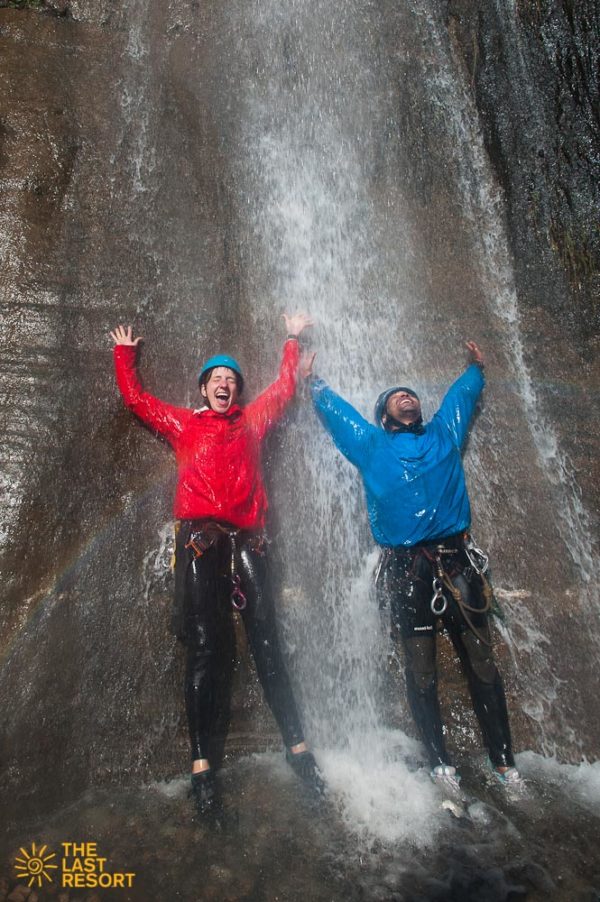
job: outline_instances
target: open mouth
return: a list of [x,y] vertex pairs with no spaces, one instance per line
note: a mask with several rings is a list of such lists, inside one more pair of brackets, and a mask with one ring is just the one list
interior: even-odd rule
[[215,394],[216,400],[222,403],[227,403],[230,397],[230,393],[226,390],[218,390]]

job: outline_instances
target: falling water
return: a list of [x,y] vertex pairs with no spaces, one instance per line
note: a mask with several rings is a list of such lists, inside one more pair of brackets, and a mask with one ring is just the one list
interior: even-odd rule
[[[447,336],[493,325],[496,340],[488,352],[506,354],[525,429],[543,481],[552,486],[551,502],[562,532],[549,534],[549,545],[565,546],[584,582],[589,579],[591,554],[585,516],[555,435],[540,414],[520,337],[518,308],[503,227],[501,201],[485,159],[477,118],[450,51],[438,14],[417,1],[396,15],[394,56],[410,60],[411,85],[400,85],[383,36],[390,27],[377,4],[357,1],[335,10],[325,1],[259,4],[228,9],[223,26],[235,36],[235,77],[240,113],[236,170],[241,215],[251,248],[246,275],[251,293],[263,299],[250,313],[260,331],[283,310],[307,309],[318,321],[314,342],[318,371],[368,418],[375,395],[386,385],[416,380],[431,414],[461,364],[459,336],[451,345]],[[310,734],[335,773],[342,753],[357,762],[367,759],[376,773],[375,783],[390,793],[400,784],[393,753],[405,736],[382,726],[391,716],[381,705],[388,641],[369,587],[374,560],[357,473],[337,454],[306,406],[286,435],[282,478],[276,479],[274,497],[285,564],[286,600],[283,623]],[[454,240],[464,256],[462,279],[471,279],[474,310],[452,307],[452,284],[446,298],[432,291],[414,201],[394,184],[394,165],[414,166],[401,117],[402,106],[420,103],[445,155],[443,172],[435,176],[464,216]],[[528,573],[509,559],[502,562],[508,584],[503,595],[511,619],[501,629],[515,658],[523,709],[539,731],[541,745],[548,753],[582,746],[566,711],[551,653],[541,673],[535,650],[552,646],[544,620],[519,602]],[[500,405],[483,440],[475,432],[466,462],[489,543],[503,546],[507,511],[498,512],[493,485],[484,475],[492,465],[502,481],[510,458],[523,452],[496,438],[504,412]],[[511,463],[512,485],[505,486],[517,511],[530,473],[519,474]],[[445,324],[441,334],[434,317],[437,306]],[[405,716],[401,696],[392,719]],[[427,798],[421,795],[423,816],[427,821]],[[453,227],[440,222],[441,235]],[[523,554],[509,544],[508,555]]]
[[[526,358],[521,329],[521,320],[503,215],[503,199],[493,180],[472,98],[451,55],[448,35],[439,18],[426,4],[415,3],[419,32],[427,37],[435,49],[435,65],[427,67],[421,74],[433,102],[444,109],[455,163],[462,210],[470,226],[482,290],[489,313],[501,323],[502,343],[545,485],[545,490],[551,500],[551,517],[558,525],[563,552],[575,565],[575,586],[566,589],[567,600],[579,594],[585,617],[592,613],[594,625],[589,635],[590,653],[596,662],[600,656],[600,636],[598,614],[599,593],[594,574],[598,553],[590,517],[586,510],[568,458],[561,448],[555,429],[545,416]],[[547,651],[542,662],[536,661],[534,681],[523,681],[521,702],[523,709],[539,727],[540,745],[547,754],[582,749],[583,743],[567,713],[561,687],[565,680],[556,672],[552,659],[552,638],[548,634],[546,618],[528,605],[517,604],[512,608],[510,594],[505,603],[510,607],[513,624],[499,623],[499,629],[511,652],[516,670],[523,666],[523,659],[543,648]],[[515,6],[511,4],[508,21],[513,37],[517,36]],[[527,86],[521,55],[517,55],[522,81]],[[498,466],[506,466],[499,454]]]
[[[382,273],[378,233],[382,227],[368,189],[376,163],[377,136],[386,126],[386,68],[378,50],[379,13],[374,3],[349,4],[335,10],[326,2],[298,4],[258,3],[244,10],[237,49],[244,57],[258,60],[242,83],[244,117],[240,139],[245,151],[240,163],[240,178],[247,194],[250,230],[269,275],[269,302],[256,309],[255,316],[273,320],[278,309],[309,311],[317,321],[315,346],[318,350],[317,369],[361,409],[369,405],[379,381],[391,381],[397,349],[378,339],[395,331],[408,334],[403,306],[389,290],[390,272]],[[383,664],[387,658],[387,639],[369,588],[375,561],[366,538],[365,512],[353,469],[335,455],[310,413],[304,410],[285,440],[297,462],[286,465],[285,479],[294,481],[293,468],[298,468],[297,484],[275,503],[278,511],[294,511],[280,516],[288,587],[284,624],[286,639],[301,677],[298,682],[309,734],[320,749],[322,764],[335,785],[335,773],[346,774],[337,787],[344,798],[346,782],[359,789],[347,795],[347,809],[355,825],[366,817],[372,830],[393,839],[410,834],[432,842],[432,789],[407,771],[398,749],[411,744],[404,735],[382,728],[383,714],[379,700]],[[399,250],[391,263],[402,284],[408,280],[404,259],[411,254],[408,225],[397,220]],[[409,344],[401,343],[403,357],[410,366]],[[404,815],[398,817],[401,798]]]

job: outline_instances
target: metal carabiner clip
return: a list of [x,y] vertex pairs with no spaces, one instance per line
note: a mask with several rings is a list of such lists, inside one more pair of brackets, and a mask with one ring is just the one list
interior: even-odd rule
[[485,552],[474,544],[473,540],[471,539],[465,544],[464,548],[466,555],[472,567],[479,575],[483,574],[487,571],[489,564],[489,559]]
[[[432,586],[434,593],[430,605],[432,613],[436,616],[441,616],[445,611],[447,607],[447,600],[443,594],[443,587],[441,579],[438,577],[433,578]],[[437,603],[440,598],[441,602],[439,607],[437,607]]]
[[247,604],[247,600],[245,595],[240,588],[240,577],[236,574],[232,579],[233,587],[231,595],[231,602],[234,609],[241,611],[245,609]]

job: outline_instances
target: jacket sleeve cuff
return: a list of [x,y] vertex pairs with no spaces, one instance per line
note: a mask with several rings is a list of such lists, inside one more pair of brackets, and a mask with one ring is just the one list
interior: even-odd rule
[[323,391],[327,387],[327,383],[321,378],[313,374],[306,380],[309,386],[312,394],[315,397]]
[[131,360],[135,360],[137,351],[136,346],[130,345],[124,345],[114,344],[113,351],[115,359]]

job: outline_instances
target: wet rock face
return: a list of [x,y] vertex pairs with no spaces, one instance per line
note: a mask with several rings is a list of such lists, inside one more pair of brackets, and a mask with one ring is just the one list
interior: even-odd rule
[[[169,519],[174,480],[168,451],[134,423],[122,406],[115,389],[108,332],[117,322],[134,322],[147,340],[141,363],[152,372],[155,393],[195,404],[194,372],[218,335],[229,330],[237,295],[233,231],[224,232],[222,212],[227,180],[220,162],[218,123],[211,117],[218,85],[206,73],[211,51],[203,52],[203,39],[181,44],[164,39],[169,17],[134,27],[127,22],[75,21],[75,3],[68,18],[11,9],[1,10],[0,177],[2,181],[2,423],[3,443],[2,570],[3,728],[10,751],[1,778],[5,792],[18,783],[35,808],[79,790],[89,780],[143,772],[158,731],[165,754],[154,759],[153,772],[185,768],[188,755],[181,700],[181,658],[167,629],[171,589],[166,565],[157,583],[151,569],[166,541],[160,530]],[[29,776],[55,757],[54,778],[41,788]],[[202,116],[191,115],[196,88],[206,97]],[[210,299],[217,294],[223,306],[209,315]],[[194,67],[194,88],[182,62]],[[147,68],[148,56],[155,57],[156,75]]]
[[[10,752],[0,776],[5,793],[20,792],[33,809],[74,795],[90,781],[162,776],[184,770],[188,749],[180,694],[182,658],[169,634],[168,522],[175,475],[169,452],[125,413],[114,387],[108,332],[117,322],[134,322],[146,341],[139,361],[147,388],[172,402],[195,404],[197,361],[220,348],[236,353],[256,390],[273,378],[280,341],[276,321],[287,304],[261,254],[239,123],[257,101],[269,97],[268,78],[281,64],[255,45],[251,30],[217,4],[115,4],[55,1],[44,11],[0,9],[0,125],[2,345],[2,607],[0,613],[3,727]],[[412,75],[431,67],[433,52],[426,39],[410,44],[414,7],[381,6],[380,38],[367,49],[382,61],[375,87],[390,106],[388,117],[373,103],[376,125],[365,130],[366,156],[361,162],[385,261],[405,238],[392,216],[406,217],[419,240],[407,252],[407,281],[398,288],[398,266],[365,277],[366,293],[391,285],[410,307],[411,329],[424,340],[408,362],[438,391],[457,370],[454,348],[468,335],[483,335],[491,364],[488,408],[478,421],[473,442],[482,466],[471,475],[482,533],[493,546],[496,579],[507,588],[543,596],[539,610],[567,611],[570,662],[562,660],[563,620],[549,615],[543,655],[523,634],[519,663],[531,687],[550,670],[585,688],[573,699],[572,722],[586,722],[588,648],[578,622],[577,573],[558,536],[522,413],[516,410],[502,327],[487,316],[454,182],[443,113]],[[489,155],[504,191],[527,357],[544,411],[570,457],[589,512],[598,508],[598,417],[594,399],[598,236],[592,224],[597,203],[594,50],[592,6],[517,4],[514,19],[500,18],[494,5],[451,1],[445,25],[481,116]],[[301,413],[286,438],[270,448],[274,505],[286,562],[301,558],[304,596],[293,593],[287,635],[294,667],[311,658],[304,633],[293,627],[298,600],[317,597],[332,553],[345,553],[327,515],[314,525],[321,498],[320,476],[303,457],[306,434],[316,426]],[[230,748],[263,746],[273,731],[244,654],[234,684]],[[291,18],[283,50],[285,76],[298,97],[312,84],[301,67],[309,57]],[[516,718],[519,746],[537,745],[540,736],[528,713]],[[386,310],[376,334],[405,347]],[[600,747],[600,737],[588,726],[581,742],[589,754]],[[54,779],[40,788],[36,777],[50,762]],[[331,618],[314,612],[322,636],[329,636]],[[365,525],[358,527],[360,553],[371,547]],[[313,675],[330,652],[316,644]],[[298,472],[310,497],[298,506]],[[345,323],[342,345],[350,349],[352,323]],[[572,737],[563,736],[556,743],[568,755]],[[275,258],[284,240],[274,235]],[[336,114],[334,101],[322,118]]]
[[591,511],[599,510],[598,477],[594,448],[599,440],[597,406],[600,268],[600,234],[595,225],[600,198],[600,121],[598,117],[599,81],[598,8],[594,2],[517,2],[508,6],[492,3],[474,5],[458,0],[448,0],[448,24],[457,56],[462,59],[479,112],[489,155],[505,193],[507,219],[527,346],[525,351],[539,382],[539,389],[545,409],[558,426]]
[[[594,3],[515,3],[510,9],[484,3],[475,14],[471,5],[452,0],[448,5],[449,25],[467,67],[482,119],[491,158],[506,190],[517,263],[534,265],[533,243],[545,254],[530,277],[531,288],[550,265],[553,271],[548,277],[547,309],[564,312],[566,325],[581,338],[588,336],[595,311],[593,305],[598,276],[599,238],[592,225],[598,201],[598,142],[600,125],[597,114],[598,96],[598,11]],[[567,317],[559,289],[551,290],[554,273],[562,269],[575,296],[576,310]]]

